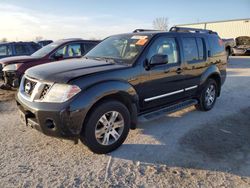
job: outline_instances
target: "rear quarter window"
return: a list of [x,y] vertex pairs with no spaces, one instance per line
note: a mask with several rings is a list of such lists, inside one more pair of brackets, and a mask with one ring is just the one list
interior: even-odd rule
[[209,36],[208,39],[209,44],[211,53],[211,55],[216,55],[221,53],[225,51],[224,44],[222,40],[217,36]]

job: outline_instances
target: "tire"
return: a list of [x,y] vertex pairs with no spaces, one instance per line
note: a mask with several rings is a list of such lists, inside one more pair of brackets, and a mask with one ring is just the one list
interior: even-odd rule
[[226,49],[227,57],[228,59],[230,55],[231,57],[231,52],[230,48],[228,48]]
[[82,132],[80,136],[80,140],[93,152],[99,154],[105,154],[110,152],[118,148],[126,139],[129,132],[131,120],[130,119],[130,114],[128,110],[125,105],[117,101],[112,100],[108,100],[99,104],[98,106],[94,108],[85,123]]
[[[203,87],[199,101],[199,102],[196,106],[197,109],[201,111],[207,111],[211,110],[214,106],[218,95],[218,86],[217,82],[213,79],[208,79],[206,82],[205,87]],[[214,92],[212,91],[209,96],[209,91],[213,90],[211,89],[214,88]]]

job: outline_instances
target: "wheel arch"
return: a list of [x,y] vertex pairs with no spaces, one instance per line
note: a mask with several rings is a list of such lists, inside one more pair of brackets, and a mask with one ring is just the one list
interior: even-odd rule
[[220,96],[221,90],[222,81],[221,80],[221,75],[219,70],[217,66],[213,65],[214,66],[209,67],[206,71],[201,77],[200,84],[200,86],[204,86],[204,85],[208,79],[214,79],[216,81],[218,88],[218,97]]
[[120,81],[107,81],[95,85],[85,90],[83,90],[81,94],[74,101],[72,105],[72,111],[78,110],[78,111],[82,112],[81,114],[82,118],[81,127],[77,130],[82,131],[85,124],[86,123],[90,113],[92,112],[95,107],[108,100],[115,100],[120,102],[125,105],[128,109],[130,113],[131,117],[131,129],[135,129],[136,128],[137,120],[138,98],[137,92],[136,91],[133,86],[132,86],[128,83]]

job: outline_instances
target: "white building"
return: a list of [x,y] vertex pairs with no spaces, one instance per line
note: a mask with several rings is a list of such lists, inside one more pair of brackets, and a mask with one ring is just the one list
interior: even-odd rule
[[203,22],[199,23],[185,24],[177,25],[175,26],[183,27],[196,28],[203,29],[207,29],[212,30],[217,32],[221,38],[235,38],[239,36],[250,36],[250,18],[246,18],[248,19],[241,19],[229,20],[210,22]]

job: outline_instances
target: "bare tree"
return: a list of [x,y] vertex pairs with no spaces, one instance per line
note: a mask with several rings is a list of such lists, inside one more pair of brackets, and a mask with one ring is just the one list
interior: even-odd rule
[[35,39],[36,42],[40,41],[44,38],[41,36],[36,36]]
[[159,30],[164,30],[164,31],[168,30],[168,18],[164,17],[159,17],[154,20],[153,21],[153,28]]
[[7,42],[7,38],[2,38],[0,41],[1,42]]

